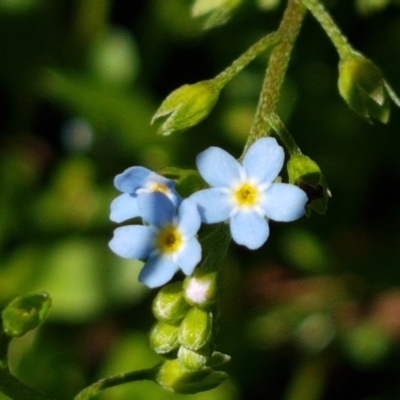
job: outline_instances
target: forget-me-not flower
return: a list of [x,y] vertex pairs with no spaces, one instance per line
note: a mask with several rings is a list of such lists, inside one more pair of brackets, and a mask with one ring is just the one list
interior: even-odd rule
[[292,184],[274,182],[283,166],[284,160],[284,151],[274,138],[261,138],[252,144],[246,153],[241,164],[232,156],[223,149],[216,147],[211,147],[199,154],[196,160],[198,169],[203,178],[212,187],[194,193],[189,197],[198,204],[202,221],[209,224],[230,220],[230,228],[232,237],[235,242],[251,249],[257,249],[265,243],[269,235],[268,219],[279,221],[294,221],[303,215],[305,211],[304,207],[308,199],[304,191]]
[[201,247],[196,237],[201,224],[200,216],[196,204],[189,199],[183,200],[177,211],[174,204],[164,193],[156,191],[152,193],[144,193],[137,197],[137,204],[140,215],[148,225],[130,225],[117,228],[114,232],[114,236],[109,245],[112,251],[122,257],[130,259],[148,259],[139,275],[139,281],[151,288],[160,286],[168,282],[180,268],[187,276],[191,274],[201,258]]
[[181,200],[174,188],[175,182],[155,173],[144,167],[138,166],[134,166],[127,169],[122,173],[116,176],[114,180],[114,184],[117,189],[123,193],[123,194],[114,199],[111,205],[110,219],[115,222],[119,223],[135,217],[141,216],[138,206],[138,198],[142,195],[148,193],[160,192],[167,196],[172,202],[174,206],[178,206]]

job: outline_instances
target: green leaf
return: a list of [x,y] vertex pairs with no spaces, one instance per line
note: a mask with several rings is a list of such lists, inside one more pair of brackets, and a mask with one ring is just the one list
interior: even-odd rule
[[306,214],[310,215],[312,209],[320,214],[324,214],[326,210],[328,200],[331,195],[330,191],[319,167],[315,162],[308,157],[302,154],[294,154],[287,163],[288,174],[290,183],[298,185],[301,189],[305,191],[309,199],[306,208]]
[[24,334],[36,328],[44,321],[48,314],[51,304],[51,300],[49,296],[46,292],[38,292],[16,297],[10,302],[2,312],[3,331],[9,336],[14,337],[25,335]]

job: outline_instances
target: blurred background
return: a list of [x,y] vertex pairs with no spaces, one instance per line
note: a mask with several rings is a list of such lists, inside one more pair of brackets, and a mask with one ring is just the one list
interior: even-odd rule
[[[110,374],[149,367],[159,360],[148,346],[147,333],[152,325],[151,302],[154,294],[136,281],[141,262],[123,260],[112,254],[107,245],[115,225],[108,220],[110,201],[117,195],[112,178],[129,166],[142,165],[154,170],[169,166],[195,168],[195,155],[210,145],[221,146],[238,157],[244,145],[255,110],[268,56],[261,56],[225,87],[211,116],[190,131],[161,138],[149,121],[163,99],[176,87],[215,76],[257,40],[278,26],[286,0],[244,0],[227,24],[203,31],[204,20],[190,18],[190,0],[138,0],[132,1],[92,0],[0,0],[0,302],[2,307],[16,295],[45,289],[54,301],[47,322],[37,330],[12,342],[10,357],[12,371],[27,383],[56,397],[67,400],[92,381]],[[349,110],[336,91],[338,55],[318,24],[309,14],[305,21],[288,70],[279,112],[303,152],[319,164],[333,194],[325,216],[315,214],[291,224],[271,224],[272,235],[263,249],[252,253],[232,244],[224,270],[221,325],[216,343],[219,350],[233,356],[226,368],[232,379],[212,391],[190,396],[193,400],[324,399],[383,400],[400,399],[400,185],[400,110],[394,108],[388,125],[369,125]],[[400,2],[385,0],[330,1],[324,2],[352,44],[380,67],[395,90],[400,93]],[[109,389],[100,396],[104,400],[190,398],[169,393],[148,381]]]

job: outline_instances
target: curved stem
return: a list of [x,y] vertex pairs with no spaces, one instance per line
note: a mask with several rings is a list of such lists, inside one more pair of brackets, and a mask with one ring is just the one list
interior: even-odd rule
[[6,369],[0,368],[0,391],[12,399],[21,400],[55,400],[55,399],[40,392],[32,388],[14,376]]
[[251,61],[268,48],[273,46],[279,43],[281,36],[278,32],[272,32],[261,39],[253,45],[244,53],[237,59],[228,67],[214,78],[215,83],[222,88],[225,84],[235,76],[251,62]]
[[300,4],[298,0],[289,0],[277,33],[283,37],[281,41],[272,51],[269,61],[257,109],[249,137],[246,145],[245,150],[256,140],[261,137],[270,135],[271,127],[268,123],[268,115],[275,112],[280,95],[281,89],[287,69],[293,47],[303,21],[306,9]]
[[80,392],[73,400],[87,400],[92,399],[96,396],[103,390],[112,387],[127,383],[143,380],[154,380],[157,372],[159,368],[159,364],[155,365],[157,366],[147,369],[146,369],[124,373],[104,378],[94,383]]
[[333,20],[329,13],[325,9],[323,5],[317,0],[301,0],[304,5],[306,6],[321,25],[331,40],[337,50],[339,54],[341,59],[345,58],[353,52],[352,48],[343,34]]

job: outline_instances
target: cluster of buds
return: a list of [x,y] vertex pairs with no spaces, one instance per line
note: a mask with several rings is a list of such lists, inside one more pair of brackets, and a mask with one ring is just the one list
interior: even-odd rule
[[198,268],[192,277],[188,277],[182,282],[174,282],[163,287],[156,296],[153,302],[153,313],[157,320],[150,333],[150,346],[159,354],[166,358],[160,369],[158,375],[158,383],[170,390],[181,393],[194,393],[204,390],[208,390],[217,386],[227,378],[227,374],[220,371],[215,371],[210,367],[228,361],[228,357],[213,351],[213,320],[214,316],[213,307],[215,303],[217,272],[203,273]]

